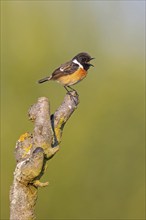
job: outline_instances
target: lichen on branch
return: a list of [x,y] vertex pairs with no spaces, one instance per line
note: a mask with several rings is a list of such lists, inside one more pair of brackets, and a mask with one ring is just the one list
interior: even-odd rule
[[53,115],[50,114],[50,106],[48,98],[44,97],[38,98],[38,102],[31,106],[28,112],[29,119],[34,123],[34,129],[32,133],[28,132],[20,136],[20,137],[16,144],[15,151],[15,155],[17,163],[16,168],[14,174],[14,180],[10,192],[10,220],[18,220],[35,219],[34,211],[37,197],[37,193],[38,187],[42,187],[48,185],[48,182],[44,183],[40,183],[40,179],[46,170],[48,164],[48,160],[50,159],[58,152],[64,126],[76,108],[79,102],[78,95],[75,91],[73,91],[66,94],[64,99],[62,103]]

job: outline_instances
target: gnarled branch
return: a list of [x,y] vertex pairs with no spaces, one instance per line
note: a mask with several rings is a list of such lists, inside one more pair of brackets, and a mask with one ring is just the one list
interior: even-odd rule
[[59,145],[61,141],[62,133],[65,124],[72,114],[77,107],[79,102],[78,95],[75,91],[73,91],[66,94],[63,102],[53,115],[50,115],[50,107],[48,99],[44,97],[39,98],[36,104],[32,105],[28,113],[30,120],[34,122],[34,130],[32,134],[28,132],[20,136],[19,140],[17,141],[15,151],[15,155],[17,163],[16,168],[14,174],[14,178],[13,183],[11,187],[10,194],[10,220],[20,220],[35,219],[35,203],[36,205],[38,187],[42,187],[48,185],[48,182],[44,183],[40,182],[40,178],[44,173],[47,167],[48,161],[50,159],[54,156],[59,149]]

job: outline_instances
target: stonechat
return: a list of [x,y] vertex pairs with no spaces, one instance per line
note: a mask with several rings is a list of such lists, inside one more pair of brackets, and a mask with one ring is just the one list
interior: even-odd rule
[[79,82],[84,79],[87,75],[87,72],[90,67],[93,66],[90,62],[93,59],[88,53],[84,52],[83,52],[78,54],[69,61],[61,65],[61,66],[54,70],[54,71],[50,76],[39,80],[38,83],[44,83],[44,82],[52,80],[57,82],[64,86],[65,89],[69,92],[68,88],[72,90],[75,90],[70,87],[71,86]]

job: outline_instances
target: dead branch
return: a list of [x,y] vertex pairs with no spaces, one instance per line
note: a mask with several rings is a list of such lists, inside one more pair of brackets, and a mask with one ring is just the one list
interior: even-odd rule
[[78,95],[75,91],[71,92],[66,94],[63,102],[53,115],[50,115],[50,105],[48,99],[44,97],[38,98],[38,102],[31,107],[28,112],[29,118],[34,124],[34,130],[32,134],[28,132],[20,136],[19,140],[17,141],[15,151],[15,155],[17,163],[14,174],[14,178],[13,183],[11,187],[10,194],[10,220],[29,220],[35,219],[35,206],[37,198],[38,187],[48,186],[48,182],[44,183],[40,182],[40,178],[45,172],[48,164],[48,160],[50,159],[58,152],[64,126],[71,115],[77,107],[79,102]]

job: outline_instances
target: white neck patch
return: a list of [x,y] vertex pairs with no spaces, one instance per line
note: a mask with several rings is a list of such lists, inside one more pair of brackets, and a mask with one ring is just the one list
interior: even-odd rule
[[79,67],[83,69],[83,66],[75,59],[74,58],[73,63],[78,64]]

